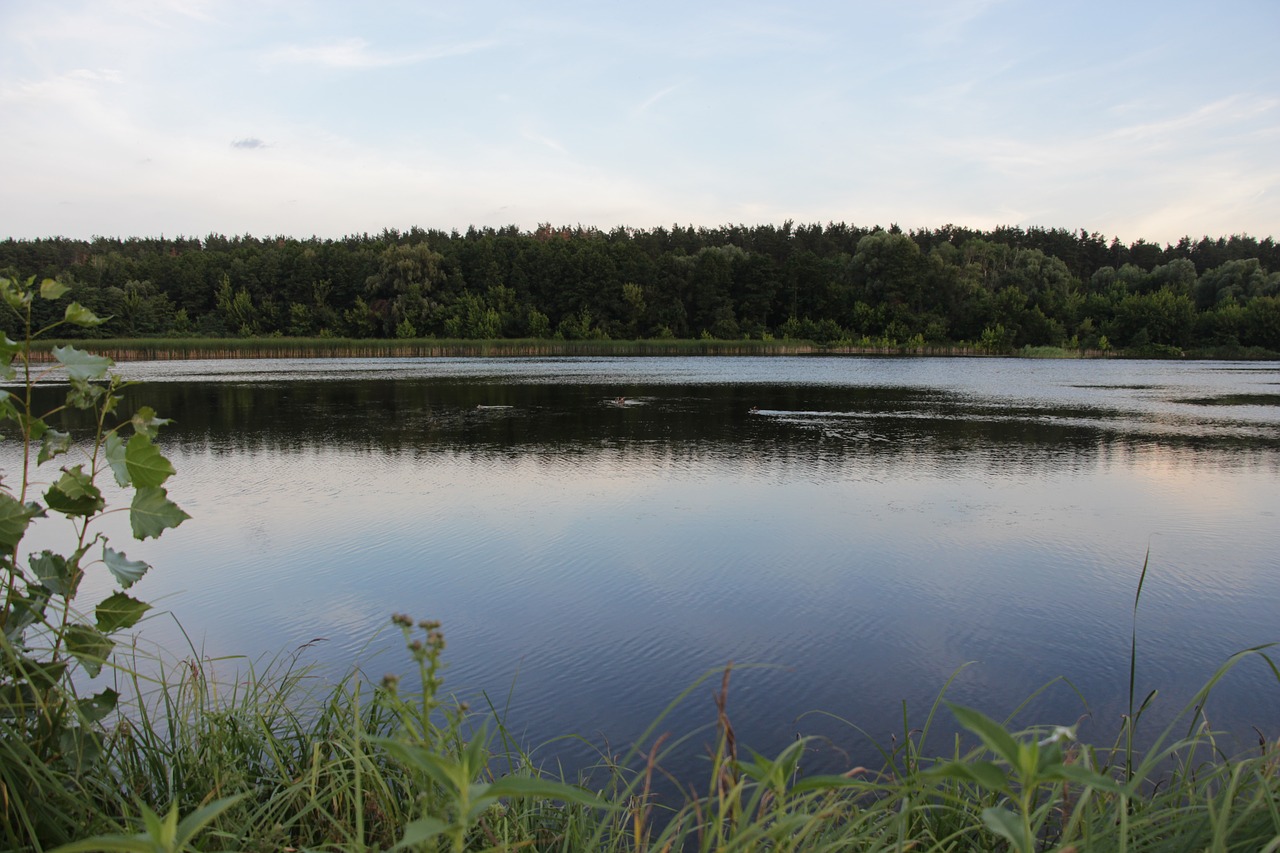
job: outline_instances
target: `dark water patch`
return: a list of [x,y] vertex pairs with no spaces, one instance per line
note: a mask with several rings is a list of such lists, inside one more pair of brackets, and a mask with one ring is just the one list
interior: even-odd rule
[[1153,385],[1117,384],[1079,384],[1070,386],[1072,387],[1086,389],[1115,390],[1149,390],[1158,387]]
[[1220,396],[1185,398],[1176,400],[1176,402],[1187,404],[1207,406],[1280,406],[1280,394],[1229,394]]

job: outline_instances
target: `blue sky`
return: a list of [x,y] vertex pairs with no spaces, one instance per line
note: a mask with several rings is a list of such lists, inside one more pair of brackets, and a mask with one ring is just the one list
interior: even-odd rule
[[1280,4],[1276,0],[1057,2],[1045,0],[916,0],[789,3],[715,2],[314,2],[167,0],[2,1],[0,14],[0,238],[241,234],[333,237],[388,228],[579,224],[602,228],[840,221],[905,227],[1029,225],[1098,231],[1126,242],[1245,233],[1280,236]]

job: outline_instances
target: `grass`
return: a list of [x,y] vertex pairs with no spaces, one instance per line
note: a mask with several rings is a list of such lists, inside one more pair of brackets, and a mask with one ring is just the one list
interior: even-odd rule
[[[118,672],[120,690],[132,698],[100,733],[105,760],[85,767],[23,763],[23,745],[3,736],[3,827],[8,850],[64,850],[386,850],[404,841],[419,850],[699,851],[758,850],[1280,850],[1280,744],[1263,742],[1255,755],[1226,757],[1199,712],[1215,684],[1243,659],[1261,657],[1280,683],[1280,673],[1263,648],[1247,650],[1226,662],[1171,726],[1139,753],[1132,737],[1144,708],[1135,708],[1113,744],[1078,743],[1073,731],[1046,726],[1016,730],[938,697],[920,728],[908,728],[882,751],[880,767],[850,767],[835,775],[808,775],[801,761],[809,744],[799,740],[775,756],[759,756],[737,741],[729,708],[731,670],[709,674],[675,698],[667,711],[719,680],[705,730],[674,738],[663,729],[665,714],[618,760],[604,753],[583,786],[540,773],[494,708],[474,711],[444,694],[440,674],[444,643],[438,624],[395,617],[417,671],[373,685],[357,671],[337,684],[326,684],[290,655],[262,667],[192,655],[169,663],[136,657]],[[709,754],[706,776],[698,784],[665,778],[665,762],[692,749]],[[674,804],[654,795],[662,782],[684,792]],[[929,750],[939,728],[945,730],[943,751]]]
[[1045,359],[1079,358],[1080,350],[1072,350],[1054,346],[1028,346],[1022,348],[1018,353],[1021,357]]

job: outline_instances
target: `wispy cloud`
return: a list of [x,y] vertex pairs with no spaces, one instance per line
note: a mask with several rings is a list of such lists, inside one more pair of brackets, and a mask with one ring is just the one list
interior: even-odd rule
[[633,115],[638,115],[645,112],[668,95],[685,85],[685,82],[681,82],[666,87],[654,93],[639,104],[632,111]]
[[91,96],[97,91],[99,84],[115,84],[121,82],[120,72],[109,69],[88,69],[80,68],[40,80],[17,80],[0,86],[0,101],[64,102],[68,100],[77,100]]
[[960,2],[941,4],[927,3],[909,5],[908,9],[915,14],[923,26],[919,33],[919,37],[924,43],[934,45],[964,42],[970,25],[989,14],[995,7],[1005,4],[1009,0],[960,0]]
[[527,140],[537,143],[558,153],[563,155],[568,153],[565,147],[556,140],[531,129],[526,127],[521,130],[521,136]]
[[497,44],[493,39],[435,46],[422,50],[406,53],[394,53],[375,50],[364,38],[351,38],[329,43],[308,46],[296,45],[286,45],[270,51],[265,58],[269,64],[311,64],[344,69],[378,68],[409,65],[448,57],[465,55],[489,48]]
[[1221,125],[1250,120],[1276,110],[1280,103],[1280,98],[1251,98],[1240,95],[1234,95],[1202,106],[1188,112],[1159,121],[1131,125],[1115,131],[1111,134],[1114,138],[1135,141],[1167,137],[1176,132],[1184,132],[1192,129],[1208,127],[1216,129]]
[[238,149],[244,149],[248,150],[259,149],[268,147],[264,141],[255,137],[247,137],[232,141],[231,147]]

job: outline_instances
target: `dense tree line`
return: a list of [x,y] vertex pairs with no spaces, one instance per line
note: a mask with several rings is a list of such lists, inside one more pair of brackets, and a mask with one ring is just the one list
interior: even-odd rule
[[503,338],[804,338],[824,342],[903,344],[969,342],[995,351],[1038,345],[1141,348],[1252,347],[1280,350],[1280,249],[1272,239],[1236,236],[1161,246],[1140,240],[1128,246],[1094,233],[1035,228],[903,230],[789,223],[775,225],[601,230],[590,228],[470,229],[465,233],[418,229],[349,236],[338,240],[244,237],[4,240],[0,245],[0,273],[57,277],[72,286],[79,302],[114,319],[99,336],[286,336]]

